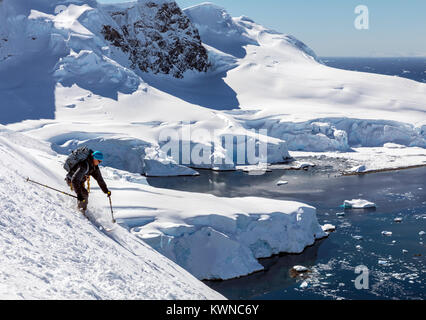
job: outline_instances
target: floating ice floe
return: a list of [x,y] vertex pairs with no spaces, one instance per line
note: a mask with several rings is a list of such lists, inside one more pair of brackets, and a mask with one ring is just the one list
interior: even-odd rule
[[402,253],[406,254],[407,252],[408,254],[408,250],[404,249],[403,248]]
[[266,173],[267,172],[272,172],[272,170],[268,168],[268,165],[264,163],[260,163],[257,165],[252,165],[240,166],[236,167],[237,170],[241,170],[246,173],[250,175],[262,175]]
[[343,212],[339,212],[335,214],[337,215],[335,216],[341,217],[345,216],[345,213]]
[[288,183],[288,181],[281,180],[277,182],[277,186],[287,185]]
[[299,285],[301,286],[299,287],[303,289],[308,287],[309,286],[307,281],[305,281],[301,283],[303,284]]
[[332,232],[336,230],[336,227],[334,225],[330,224],[326,224],[322,226],[322,230],[325,232]]
[[387,266],[389,264],[388,261],[384,260],[378,260],[378,264],[380,265]]
[[361,250],[363,248],[359,245],[357,245],[356,248],[357,250]]
[[425,235],[426,233],[425,231],[420,231],[419,234],[421,236]]
[[354,199],[352,200],[345,200],[343,206],[344,208],[351,209],[361,209],[372,208],[376,208],[376,204],[372,202],[366,201],[368,200],[358,199]]
[[366,166],[364,165],[358,165],[360,166],[356,166],[352,168],[347,171],[349,173],[358,173],[365,172],[366,170]]
[[403,221],[403,219],[399,217],[397,218],[395,218],[394,221],[395,222],[399,223]]
[[295,265],[297,266],[293,266],[292,270],[293,270],[299,273],[304,273],[308,271],[309,271],[309,269],[305,267],[300,265]]
[[393,233],[389,231],[382,231],[382,233],[381,234],[385,236],[392,236]]
[[351,236],[356,240],[361,240],[364,238],[362,236],[356,235],[355,236]]
[[317,166],[313,163],[309,162],[300,162],[298,161],[290,168],[295,169],[306,169],[310,167],[314,167]]

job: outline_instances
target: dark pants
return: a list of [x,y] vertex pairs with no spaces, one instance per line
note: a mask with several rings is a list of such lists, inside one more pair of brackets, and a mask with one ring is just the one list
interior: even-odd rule
[[85,200],[79,201],[78,202],[78,208],[83,211],[86,211],[87,209],[89,194],[85,187],[84,186],[84,182],[81,187],[81,192],[84,199]]
[[[87,209],[89,194],[86,188],[85,189],[84,181],[81,185],[81,194],[83,198],[82,202],[78,200],[78,209],[80,209],[82,211],[86,211]],[[71,180],[69,176],[67,176],[65,180],[70,188],[73,189],[72,186]]]

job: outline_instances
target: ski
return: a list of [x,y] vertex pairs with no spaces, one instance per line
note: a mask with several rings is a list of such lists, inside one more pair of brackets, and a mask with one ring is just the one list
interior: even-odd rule
[[104,225],[92,217],[87,214],[87,210],[86,213],[79,209],[78,211],[90,222],[97,228],[101,231],[104,231],[108,233],[112,232],[115,228],[112,228],[104,226]]

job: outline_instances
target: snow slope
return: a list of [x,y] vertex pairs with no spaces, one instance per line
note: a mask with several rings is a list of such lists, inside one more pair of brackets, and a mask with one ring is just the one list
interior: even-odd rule
[[[63,190],[62,178],[50,169],[58,165],[58,159],[47,143],[39,142],[27,136],[15,133],[0,127],[1,170],[0,177],[0,299],[222,299],[223,297],[207,287],[181,268],[152,249],[120,226],[116,227],[111,233],[103,233],[73,209],[75,203],[66,197],[28,183],[24,180],[27,176]],[[95,206],[90,209],[98,213],[105,210]]]
[[245,17],[230,18],[224,9],[209,3],[199,5],[183,10],[199,29],[202,40],[217,49],[224,41],[218,45],[210,39],[213,32],[227,39],[232,37],[232,43],[239,43],[235,40],[241,38],[248,39],[244,42],[240,41],[242,47],[247,52],[238,62],[238,66],[228,72],[224,81],[237,92],[241,108],[262,111],[264,115],[275,115],[293,121],[313,120],[313,118],[342,117],[403,121],[415,124],[425,124],[425,85],[414,81],[393,77],[341,70],[328,67],[318,62],[314,52],[302,42],[292,37],[264,27]]

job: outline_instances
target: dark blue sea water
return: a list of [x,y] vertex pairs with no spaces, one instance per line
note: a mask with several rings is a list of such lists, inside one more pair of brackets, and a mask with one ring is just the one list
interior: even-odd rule
[[363,58],[321,57],[321,61],[328,66],[341,69],[364,72],[381,74],[406,78],[416,81],[426,83],[426,57],[412,58]]

